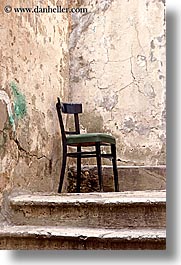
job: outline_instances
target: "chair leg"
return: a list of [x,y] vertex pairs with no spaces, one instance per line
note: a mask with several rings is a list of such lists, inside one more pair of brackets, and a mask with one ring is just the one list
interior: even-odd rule
[[[80,193],[80,189],[81,179],[81,154],[79,154],[77,156],[77,191],[76,189],[77,193]],[[77,148],[77,152],[81,153],[79,152],[81,152],[81,146],[78,146]]]
[[99,183],[100,191],[103,191],[103,186],[102,171],[101,160],[101,156],[100,143],[96,143],[96,153],[97,165],[98,171]]
[[63,152],[62,165],[60,177],[60,180],[58,189],[58,193],[61,193],[62,189],[63,183],[65,172],[66,167],[67,153],[67,149],[65,148],[63,148]]
[[111,152],[113,157],[112,160],[113,169],[114,177],[115,191],[118,192],[119,190],[118,175],[117,165],[116,160],[116,146],[115,144],[111,144]]

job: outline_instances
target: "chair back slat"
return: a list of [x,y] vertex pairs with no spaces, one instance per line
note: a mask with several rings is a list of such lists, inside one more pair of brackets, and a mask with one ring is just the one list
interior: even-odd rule
[[82,113],[82,104],[72,103],[62,103],[62,112],[64,113],[71,114],[75,114]]

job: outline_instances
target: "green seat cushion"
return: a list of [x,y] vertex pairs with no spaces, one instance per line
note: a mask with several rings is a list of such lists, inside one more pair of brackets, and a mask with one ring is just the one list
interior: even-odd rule
[[103,143],[115,144],[115,142],[116,142],[114,137],[108,134],[100,133],[86,133],[86,134],[68,135],[67,138],[67,143],[68,145],[85,144],[100,142]]

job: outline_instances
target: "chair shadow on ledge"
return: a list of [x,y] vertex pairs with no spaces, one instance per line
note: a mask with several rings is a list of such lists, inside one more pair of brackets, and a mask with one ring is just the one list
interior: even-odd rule
[[[62,103],[59,97],[56,106],[57,112],[61,131],[62,139],[62,148],[63,152],[62,161],[62,166],[60,176],[60,180],[58,189],[58,193],[61,193],[64,179],[65,171],[66,167],[67,157],[72,157],[77,159],[77,177],[76,192],[80,194],[81,178],[81,162],[82,158],[89,158],[96,157],[99,182],[99,188],[102,193],[103,191],[103,182],[102,171],[101,158],[107,158],[112,160],[113,171],[114,175],[114,183],[115,191],[118,192],[119,190],[118,177],[118,173],[116,159],[116,139],[111,135],[104,133],[89,133],[81,134],[80,132],[79,117],[79,113],[82,113],[82,104],[66,103]],[[74,131],[66,131],[63,121],[62,113],[65,114],[70,114],[74,115],[74,119],[75,129]],[[101,146],[110,146],[110,152],[105,154],[101,152]],[[95,151],[82,151],[82,147],[95,147]],[[68,148],[71,146],[76,147],[78,152],[68,152]]]

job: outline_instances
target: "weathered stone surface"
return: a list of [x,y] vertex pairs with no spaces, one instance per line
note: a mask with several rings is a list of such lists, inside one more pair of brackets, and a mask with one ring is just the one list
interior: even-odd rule
[[[165,164],[165,144],[166,140],[165,131],[165,44],[165,1],[153,0],[149,1],[141,0],[130,1],[118,0],[110,1],[82,0],[81,4],[89,9],[87,14],[72,15],[72,27],[70,33],[70,86],[71,90],[70,97],[72,101],[81,102],[83,103],[85,113],[81,122],[82,127],[87,131],[92,132],[95,130],[95,121],[102,124],[101,132],[108,132],[113,134],[117,139],[117,143],[118,157],[120,161],[119,165],[123,164],[134,165],[160,165]],[[89,122],[90,112],[94,117],[91,127]],[[73,3],[79,5],[80,1],[77,0]]]
[[[13,0],[8,2],[3,0],[0,3],[0,33],[1,37],[0,44],[0,110],[1,114],[0,117],[0,194],[4,189],[17,188],[21,189],[26,188],[33,191],[56,191],[59,174],[61,150],[60,149],[60,133],[55,106],[57,96],[61,96],[65,101],[68,97],[68,44],[67,40],[68,34],[68,14],[53,14],[23,13],[19,14],[12,11],[8,14],[4,12],[4,8],[7,4],[13,7],[32,7],[37,6],[38,2],[34,0],[28,1]],[[49,0],[49,5],[55,5],[55,1]],[[64,0],[60,3],[65,6],[67,2]],[[40,3],[46,7],[48,3]]]
[[1,206],[0,208],[0,227],[1,227],[7,224],[5,217],[2,215],[1,210]]
[[[158,166],[154,167],[146,166],[118,166],[118,173],[119,187],[120,191],[156,190],[162,190],[166,189],[166,166]],[[97,170],[97,166],[92,166],[88,165],[82,167],[81,182],[81,192],[92,192],[99,191],[99,187]],[[104,165],[102,168],[103,178],[103,191],[108,192],[114,191],[114,184],[113,177],[112,166],[108,166]],[[77,172],[75,166],[70,166],[68,171],[67,178],[67,187],[66,192],[76,192],[76,186]]]
[[138,192],[111,193],[67,194],[56,195],[40,194],[26,194],[9,197],[10,204],[9,219],[16,225],[54,225],[63,226],[86,227],[122,228],[139,228],[143,227],[162,228],[166,226],[166,191],[143,191]]
[[166,249],[166,234],[165,230],[161,229],[151,229],[129,230],[123,230],[119,229],[115,230],[107,229],[83,228],[63,227],[46,227],[20,226],[10,226],[6,227],[0,228],[0,249],[27,249],[25,250],[34,249],[77,249],[81,250],[102,249],[123,250],[136,249],[134,250],[143,249],[148,249],[152,250],[157,249]]

